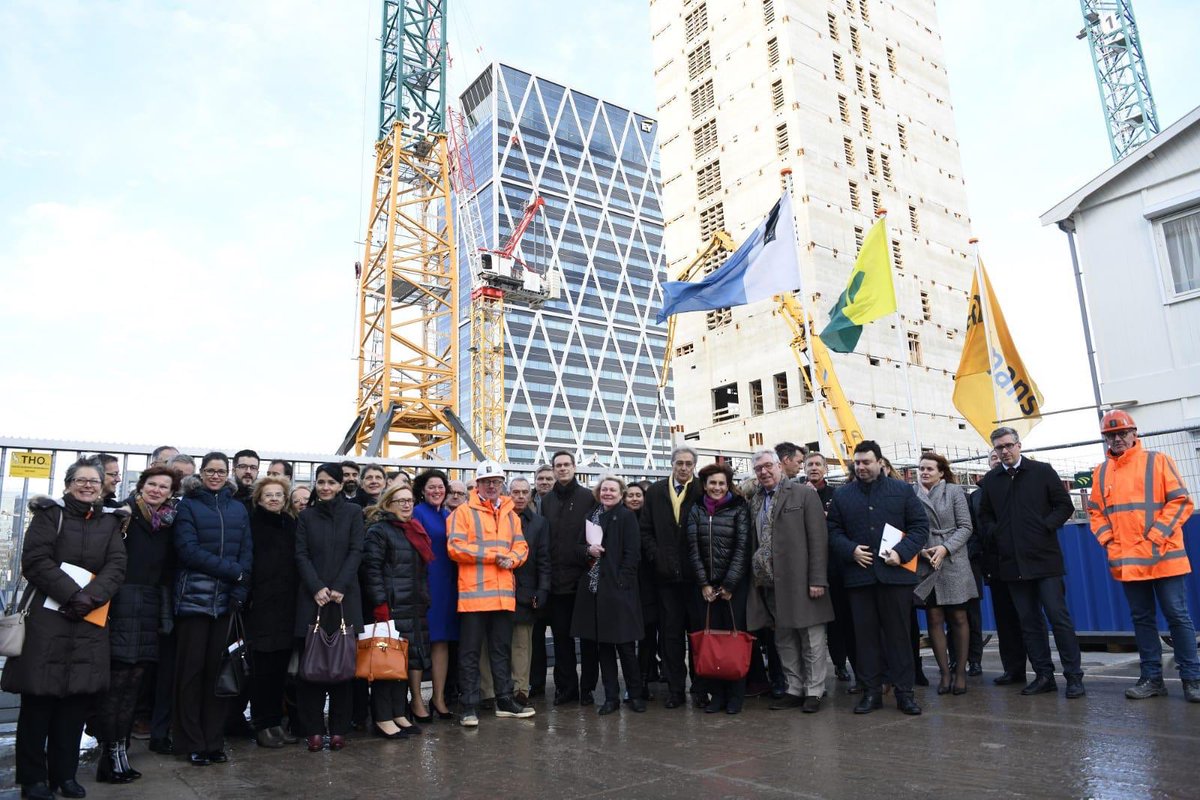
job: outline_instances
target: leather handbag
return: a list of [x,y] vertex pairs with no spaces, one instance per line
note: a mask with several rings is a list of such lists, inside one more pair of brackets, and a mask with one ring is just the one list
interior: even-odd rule
[[335,684],[353,679],[355,675],[356,659],[356,644],[353,630],[347,628],[341,605],[338,605],[341,618],[339,628],[327,634],[321,627],[321,607],[318,607],[316,620],[306,634],[304,647],[299,666],[299,677],[306,682],[320,684]]
[[378,626],[383,623],[373,623],[371,627],[372,637],[358,639],[355,677],[372,682],[376,680],[408,680],[408,642],[402,638],[393,638],[386,635],[378,636]]
[[16,657],[21,655],[25,634],[25,623],[35,590],[32,586],[27,586],[24,596],[19,603],[14,602],[0,619],[0,656],[9,657]]
[[235,611],[230,615],[229,632],[227,636],[229,643],[222,655],[214,692],[216,697],[226,698],[237,697],[248,687],[250,671],[244,628],[240,613]]
[[[711,620],[711,604],[709,604],[704,630],[689,633],[695,672],[700,677],[725,681],[740,680],[748,674],[755,636],[736,629],[736,621],[733,630],[712,630],[710,626]],[[734,619],[732,605],[730,601],[731,620]]]

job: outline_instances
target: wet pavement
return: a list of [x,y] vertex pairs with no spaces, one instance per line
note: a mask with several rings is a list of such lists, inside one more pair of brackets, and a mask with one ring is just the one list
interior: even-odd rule
[[[742,715],[706,714],[697,708],[663,709],[661,694],[644,715],[625,709],[611,716],[597,717],[596,707],[552,707],[543,697],[534,702],[539,714],[528,720],[498,719],[484,712],[478,730],[469,731],[449,722],[435,722],[419,737],[397,742],[356,734],[343,752],[310,754],[302,745],[276,751],[260,749],[246,740],[229,743],[230,763],[200,768],[146,751],[146,742],[135,742],[130,755],[145,777],[125,786],[97,785],[92,762],[81,766],[79,778],[92,798],[203,798],[380,798],[403,794],[418,798],[570,798],[603,797],[672,799],[804,797],[823,798],[897,797],[1164,798],[1200,797],[1195,761],[1200,757],[1200,705],[1184,703],[1179,680],[1167,680],[1171,696],[1136,702],[1122,696],[1137,674],[1136,655],[1084,652],[1088,697],[1067,701],[1061,676],[1058,695],[1021,697],[1018,688],[991,685],[1000,668],[993,644],[984,658],[985,676],[970,679],[966,696],[937,695],[932,687],[916,691],[925,714],[911,718],[899,714],[889,696],[883,709],[862,717],[850,713],[858,697],[845,694],[846,684],[829,682],[831,694],[818,714],[768,710],[769,698],[748,699]],[[12,733],[0,737],[0,786],[12,786]],[[924,668],[931,676],[937,673],[927,655]]]

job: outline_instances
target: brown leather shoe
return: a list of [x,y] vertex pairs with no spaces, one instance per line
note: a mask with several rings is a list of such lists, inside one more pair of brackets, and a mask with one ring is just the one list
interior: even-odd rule
[[307,737],[307,747],[309,752],[321,752],[324,748],[324,743],[322,735],[312,735]]
[[331,735],[330,740],[330,751],[338,751],[342,749],[346,746],[346,740],[344,736],[340,735]]

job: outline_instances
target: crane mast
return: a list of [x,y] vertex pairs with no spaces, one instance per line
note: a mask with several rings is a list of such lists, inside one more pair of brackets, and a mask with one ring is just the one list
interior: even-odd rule
[[457,402],[457,350],[458,294],[446,129],[446,0],[383,0],[378,131],[364,255],[358,286],[358,384],[355,419],[338,452],[414,458],[457,457],[460,422],[452,411]]
[[1131,0],[1080,0],[1085,25],[1076,38],[1088,40],[1103,107],[1110,145],[1114,161],[1119,161],[1159,132],[1159,124]]

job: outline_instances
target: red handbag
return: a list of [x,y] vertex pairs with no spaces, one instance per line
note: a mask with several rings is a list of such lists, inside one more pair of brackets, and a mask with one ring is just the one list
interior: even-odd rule
[[704,630],[689,633],[694,669],[697,676],[705,678],[726,681],[740,680],[746,676],[749,670],[754,636],[746,632],[737,630],[731,600],[730,612],[734,630],[712,630],[710,626],[711,618],[711,604],[709,604]]

